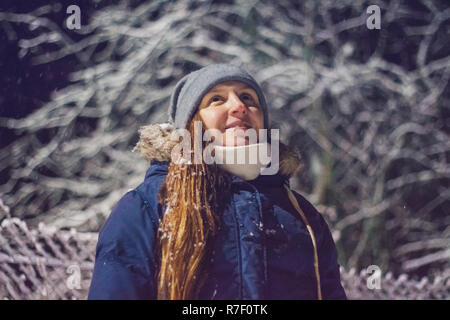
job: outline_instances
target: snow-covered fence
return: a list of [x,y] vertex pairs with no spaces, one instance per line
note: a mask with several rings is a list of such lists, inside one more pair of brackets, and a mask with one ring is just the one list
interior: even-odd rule
[[[98,233],[77,232],[73,230],[59,230],[47,226],[41,223],[36,229],[29,229],[24,221],[14,218],[3,220],[0,229],[0,299],[86,299],[90,283],[95,257],[95,246],[97,242]],[[341,269],[341,279],[349,299],[450,299],[450,270],[443,271],[432,279],[426,278],[418,280],[410,279],[404,274],[394,278],[390,272],[380,278],[379,289],[369,289],[368,281],[374,276],[363,270],[357,274],[354,269],[347,271]]]
[[69,231],[54,229],[41,223],[37,229],[29,229],[24,221],[14,218],[3,220],[0,229],[0,299],[82,299],[86,298],[94,263],[97,233],[78,233],[73,229]]

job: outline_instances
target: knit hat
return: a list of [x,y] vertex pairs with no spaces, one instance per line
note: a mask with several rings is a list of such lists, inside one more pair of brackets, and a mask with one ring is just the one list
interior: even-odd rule
[[229,64],[212,64],[192,72],[184,76],[176,85],[170,99],[169,114],[169,122],[176,128],[187,128],[188,124],[198,109],[202,99],[205,94],[216,85],[221,82],[234,80],[243,82],[255,90],[259,100],[260,106],[262,108],[264,117],[264,127],[268,129],[269,122],[267,106],[264,95],[259,85],[249,73],[240,67]]

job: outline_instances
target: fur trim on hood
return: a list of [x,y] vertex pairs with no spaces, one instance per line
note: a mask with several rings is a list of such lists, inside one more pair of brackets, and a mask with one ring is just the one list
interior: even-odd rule
[[[171,135],[174,129],[172,125],[168,123],[161,124],[152,124],[144,126],[139,129],[140,139],[131,152],[139,151],[147,160],[170,161],[171,157],[171,152],[174,146],[179,142],[171,140]],[[298,173],[303,167],[300,153],[297,149],[286,145],[280,141],[280,159],[279,157],[280,164],[279,169],[281,174],[288,177],[291,177]]]

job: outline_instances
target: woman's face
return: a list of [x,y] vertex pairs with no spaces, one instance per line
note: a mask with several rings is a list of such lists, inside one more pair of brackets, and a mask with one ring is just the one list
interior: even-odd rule
[[237,81],[225,81],[213,87],[209,92],[204,95],[199,108],[199,114],[206,129],[218,129],[222,135],[222,144],[225,146],[236,146],[249,144],[249,136],[243,134],[247,129],[253,128],[258,136],[259,129],[264,129],[263,111],[260,107],[258,97],[255,91],[244,83]]

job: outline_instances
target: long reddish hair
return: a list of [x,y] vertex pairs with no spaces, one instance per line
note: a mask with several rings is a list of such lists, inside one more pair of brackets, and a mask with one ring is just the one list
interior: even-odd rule
[[[157,298],[175,300],[196,299],[207,275],[206,260],[210,252],[211,243],[220,223],[219,218],[227,188],[228,175],[214,164],[210,165],[205,164],[203,160],[201,164],[194,164],[192,156],[192,164],[177,164],[171,161],[169,166],[168,173],[158,195],[159,200],[167,209],[160,224],[157,237],[160,248],[160,268],[157,280]],[[191,146],[194,146],[194,122],[202,120],[197,112],[190,123],[188,129],[191,135]],[[202,148],[208,144],[204,142]]]

